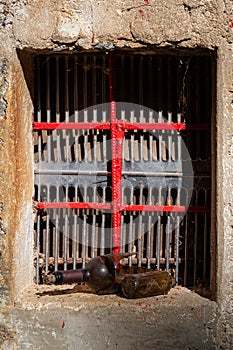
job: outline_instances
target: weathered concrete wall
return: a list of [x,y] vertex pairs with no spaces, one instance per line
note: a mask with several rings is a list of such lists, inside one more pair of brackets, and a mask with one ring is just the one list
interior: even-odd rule
[[[0,144],[0,217],[0,297],[3,315],[0,319],[0,337],[6,334],[5,347],[10,349],[9,343],[14,333],[11,308],[14,297],[32,283],[32,215],[31,198],[33,193],[32,156],[31,126],[32,104],[28,84],[30,73],[26,77],[20,64],[21,55],[16,50],[28,50],[75,51],[99,48],[109,49],[129,47],[147,49],[153,47],[166,50],[204,47],[213,50],[217,49],[218,56],[217,69],[217,113],[216,120],[217,138],[216,142],[217,152],[217,186],[216,190],[217,204],[217,292],[218,320],[217,348],[231,349],[233,341],[233,282],[232,278],[233,262],[233,240],[232,236],[233,214],[232,180],[233,176],[233,122],[233,12],[232,0],[131,0],[127,1],[113,0],[109,1],[79,0],[0,0],[0,7]],[[20,312],[17,317],[19,325]]]

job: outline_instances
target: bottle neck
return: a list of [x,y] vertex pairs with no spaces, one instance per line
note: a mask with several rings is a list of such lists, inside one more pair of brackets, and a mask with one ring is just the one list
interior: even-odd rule
[[86,272],[85,270],[79,269],[75,270],[59,271],[56,271],[54,274],[56,280],[55,283],[58,284],[64,284],[84,282],[84,276]]

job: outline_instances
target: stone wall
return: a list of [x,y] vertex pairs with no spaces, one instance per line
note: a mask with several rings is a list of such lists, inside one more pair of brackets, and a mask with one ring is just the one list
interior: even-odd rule
[[14,334],[17,330],[12,320],[13,300],[26,288],[32,284],[33,266],[33,240],[32,231],[33,219],[31,201],[33,193],[33,162],[31,128],[31,118],[33,109],[29,86],[33,71],[22,71],[22,60],[27,60],[27,53],[41,50],[55,52],[78,52],[82,50],[125,48],[143,48],[147,50],[152,47],[162,51],[204,48],[217,51],[217,75],[216,128],[217,132],[216,145],[217,150],[216,167],[216,217],[217,239],[217,327],[216,348],[231,349],[233,340],[233,282],[232,278],[233,262],[233,197],[231,188],[233,175],[233,8],[232,0],[131,0],[127,1],[115,0],[108,1],[82,0],[0,0],[0,154],[0,296],[2,313],[0,319],[0,341],[8,350],[14,343]]

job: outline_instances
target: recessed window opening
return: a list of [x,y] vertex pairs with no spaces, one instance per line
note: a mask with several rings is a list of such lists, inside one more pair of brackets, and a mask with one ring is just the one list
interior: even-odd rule
[[[215,264],[214,259],[214,226],[210,223],[214,220],[214,180],[213,172],[214,156],[212,126],[214,122],[214,56],[208,52],[169,55],[157,53],[115,51],[110,53],[89,52],[72,55],[64,54],[37,55],[35,59],[35,125],[34,129],[35,147],[35,199],[41,204],[35,224],[36,268],[36,282],[41,284],[43,274],[59,269],[70,269],[85,266],[86,261],[94,256],[111,252],[113,245],[111,233],[112,221],[111,204],[114,190],[112,186],[112,162],[110,110],[108,104],[114,99],[117,103],[117,120],[126,121],[139,125],[145,123],[180,123],[186,126],[177,133],[167,130],[159,130],[153,133],[139,128],[124,130],[122,153],[123,168],[121,182],[122,187],[120,250],[124,252],[138,252],[136,256],[124,260],[128,272],[137,267],[148,269],[167,269],[174,276],[177,284],[197,289],[209,296],[214,293]],[[154,166],[160,164],[164,170],[167,165],[181,161],[185,168],[186,155],[179,152],[179,136],[184,140],[192,161],[193,173],[193,191],[170,179],[163,187],[160,177],[167,176],[165,170],[160,174],[155,174]],[[169,210],[171,206],[188,206],[188,210],[177,230],[170,229],[172,221],[177,220],[177,215]],[[132,110],[121,109],[121,103],[143,105],[152,113],[135,115]],[[168,211],[158,210],[136,211],[134,205],[146,205],[156,207],[167,206]],[[58,127],[72,122],[73,128]],[[103,105],[101,112],[91,106]],[[80,203],[76,206],[70,207],[65,203]],[[50,123],[58,123],[54,129],[49,127]],[[74,126],[82,122],[83,130]],[[102,127],[93,127],[93,123],[101,123]],[[137,233],[140,226],[145,234]],[[187,198],[192,194],[190,204]]]

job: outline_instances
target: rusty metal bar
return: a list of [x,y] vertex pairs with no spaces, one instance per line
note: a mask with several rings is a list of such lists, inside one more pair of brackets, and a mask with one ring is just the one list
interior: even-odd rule
[[[147,268],[150,269],[151,267],[151,261],[152,253],[151,249],[152,233],[152,213],[149,213],[148,218],[148,222],[147,239]],[[152,203],[152,190],[150,187],[148,190],[148,205],[151,205]]]
[[111,134],[112,156],[112,208],[113,212],[112,216],[113,224],[113,253],[120,253],[120,231],[121,217],[121,213],[118,209],[119,205],[121,202],[121,190],[122,156],[122,144],[123,136],[122,132],[117,129],[116,103],[114,99],[113,92],[113,63],[112,52],[109,55],[109,65],[110,73],[109,80],[110,100],[111,112],[110,110],[111,128]]
[[139,97],[138,100],[140,105],[143,105],[143,90],[144,92],[143,85],[143,56],[140,56],[139,59],[139,69],[138,76],[139,74],[138,84],[139,94],[138,92]]
[[[49,228],[50,217],[49,213],[47,213],[46,218],[46,226],[45,243],[45,272],[48,273],[48,267],[49,251]],[[46,187],[47,193],[46,191],[47,197],[45,198],[49,201],[50,200],[49,195],[49,188],[47,185]]]
[[[170,132],[167,137],[168,137],[168,145],[167,149],[168,151],[168,162],[169,164],[172,160],[172,135]],[[171,124],[172,122],[172,113],[168,113],[168,123]]]
[[[46,87],[46,119],[47,123],[50,123],[51,118],[50,99],[50,63],[48,60],[46,63],[47,76]],[[44,136],[47,138],[46,147],[46,148],[43,153],[44,153],[44,156],[47,152],[47,156],[46,160],[49,164],[51,161],[51,145],[52,137],[51,133],[47,132]]]
[[166,233],[166,271],[169,271],[170,252],[170,242],[171,226],[171,216],[169,215],[167,216]]
[[[73,269],[76,269],[77,251],[77,237],[78,239],[77,230],[77,211],[75,210],[73,215],[74,215],[73,233],[72,240],[73,238]],[[78,198],[78,186],[76,183],[75,186],[74,201],[77,202]]]
[[[54,122],[37,122],[33,121],[33,131],[40,130],[55,130],[53,129],[70,130],[76,129],[78,130],[82,129],[87,130],[91,129],[102,130],[110,130],[110,122],[77,122],[79,123],[73,122],[62,123]],[[163,123],[165,122],[157,123],[141,123],[139,124],[131,122],[123,121],[119,121],[118,123],[123,129],[128,130],[153,130],[151,131],[160,130],[176,130],[180,131],[186,129],[186,124],[182,123]],[[134,111],[131,111],[131,117],[132,115],[134,120]],[[85,112],[84,115],[88,115]]]
[[176,239],[175,260],[175,284],[178,285],[179,283],[179,257],[180,239],[180,217],[181,216],[177,215],[176,220],[175,241]]
[[97,82],[96,77],[96,57],[94,54],[93,59],[93,66],[94,70],[93,68],[92,79],[92,105],[94,105],[95,106],[97,102],[96,101],[97,92],[96,85]]
[[[204,229],[203,236],[204,234],[203,250],[204,250],[203,255],[203,281],[206,282],[207,263],[207,215],[208,214],[204,213],[204,226],[203,231]],[[207,202],[207,193],[205,190],[205,205]]]
[[52,208],[63,208],[82,209],[92,209],[105,210],[109,210],[111,209],[111,205],[108,203],[94,203],[88,202],[90,203],[80,202],[40,202],[38,203],[38,207],[39,209]]
[[[59,217],[57,213],[57,212],[56,208],[54,213],[55,217],[55,270],[59,269],[58,268],[58,256],[59,252],[58,247],[58,237],[59,233],[58,229],[59,225]],[[56,187],[56,199],[58,202],[59,198],[59,187]]]
[[[40,282],[39,267],[39,262],[40,246],[40,242],[41,226],[40,227],[41,220],[41,216],[40,212],[38,212],[37,217],[37,222],[36,239],[36,283],[38,284]],[[40,185],[38,185],[38,198],[40,198]]]
[[87,62],[87,57],[89,56],[85,55],[83,59],[83,107],[85,112],[88,106],[87,103],[88,90],[87,83],[87,73],[88,69]]
[[87,217],[85,213],[83,214],[83,218],[82,235],[82,268],[85,268],[86,260],[86,251],[87,253],[86,244],[86,239],[87,223]]
[[[96,255],[96,229],[97,231],[96,224],[96,213],[93,209],[92,212],[93,219],[92,226],[91,243],[91,256],[93,259]],[[97,199],[95,198],[97,197],[96,194],[97,190],[95,185],[93,188],[93,202],[96,202]]]
[[142,241],[142,233],[143,231],[142,226],[143,228],[142,219],[142,215],[140,215],[139,218],[138,229],[139,227],[138,232],[139,230],[138,237],[138,256],[137,254],[138,260],[138,267],[141,267],[142,265],[143,250]]
[[33,129],[36,130],[52,130],[56,129],[67,130],[83,130],[81,129],[87,130],[91,129],[100,130],[109,130],[110,128],[110,123],[108,122],[77,122],[61,123],[53,122],[47,123],[49,122],[35,122],[34,120],[33,125]]
[[[101,217],[101,224],[100,241],[100,253],[102,256],[105,252],[105,222],[106,216],[104,212],[102,212]],[[106,187],[103,187],[103,197],[102,199],[105,204],[106,201]]]
[[[65,59],[65,122],[66,124],[69,123],[69,69],[68,56],[66,56]],[[67,163],[70,161],[69,154],[70,149],[69,144],[70,134],[66,128],[65,133],[65,142],[66,148],[65,146],[66,151],[65,158],[65,162]]]
[[120,208],[121,210],[132,211],[143,211],[154,212],[152,211],[159,212],[185,212],[186,210],[185,206],[181,206],[171,205],[172,206],[166,205],[121,205]]
[[160,268],[160,261],[161,255],[160,257],[161,245],[161,215],[158,214],[157,221],[157,253],[156,251],[157,257],[157,267],[159,271]]

